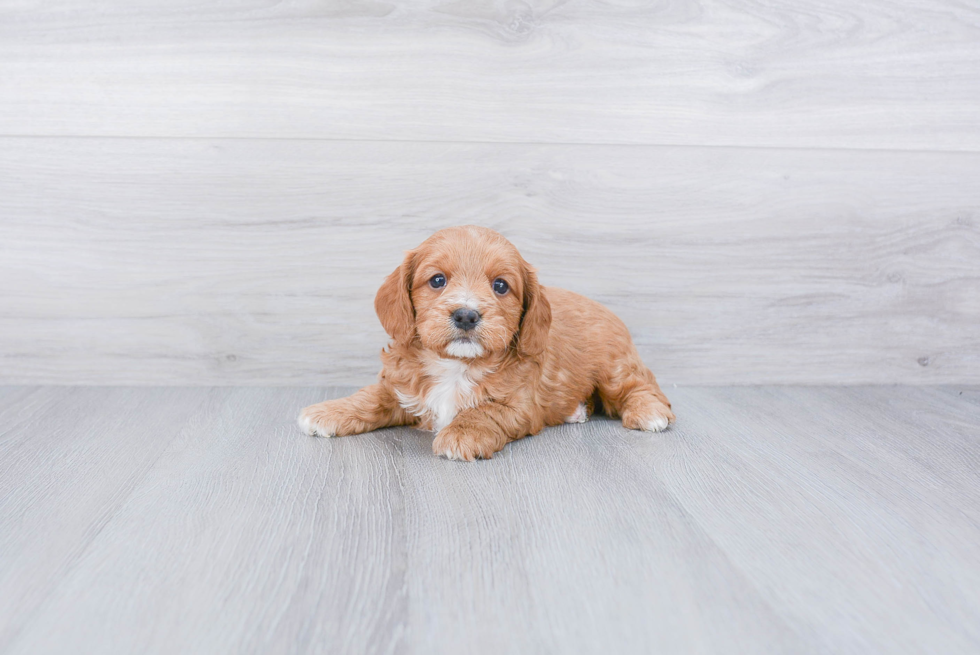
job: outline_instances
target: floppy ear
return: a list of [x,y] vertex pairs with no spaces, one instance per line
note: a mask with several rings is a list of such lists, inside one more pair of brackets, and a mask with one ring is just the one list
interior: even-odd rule
[[523,287],[523,310],[520,323],[517,344],[519,354],[526,357],[533,357],[541,354],[545,349],[552,318],[550,305],[537,278],[535,271],[524,262]]
[[375,300],[375,310],[386,332],[398,343],[407,344],[411,342],[415,335],[415,311],[410,296],[414,267],[415,251],[409,251],[401,265],[388,275],[378,291]]

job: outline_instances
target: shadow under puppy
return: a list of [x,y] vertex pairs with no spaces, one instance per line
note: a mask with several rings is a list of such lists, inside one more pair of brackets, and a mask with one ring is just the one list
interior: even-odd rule
[[433,453],[453,459],[489,458],[509,442],[538,432],[546,426],[585,421],[599,406],[610,416],[621,417],[626,428],[661,432],[675,417],[652,372],[643,364],[623,322],[601,304],[569,291],[539,285],[535,272],[511,243],[494,230],[468,225],[440,230],[407,255],[401,265],[386,278],[375,298],[375,309],[392,342],[381,354],[383,367],[377,382],[350,396],[309,406],[299,416],[299,425],[308,435],[347,436],[390,426],[409,425],[436,432]]

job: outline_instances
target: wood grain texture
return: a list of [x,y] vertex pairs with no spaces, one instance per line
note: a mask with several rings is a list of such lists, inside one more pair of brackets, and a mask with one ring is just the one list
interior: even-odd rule
[[[706,389],[686,398],[686,411],[706,428],[699,438],[672,441],[675,451],[653,441],[642,445],[637,466],[650,465],[698,524],[706,530],[792,629],[825,652],[856,651],[855,636],[864,633],[868,649],[883,652],[970,652],[980,645],[976,608],[980,606],[980,570],[975,545],[962,540],[978,530],[980,416],[975,409],[927,388],[890,388],[829,389]],[[871,621],[883,627],[879,639],[872,639],[864,632]],[[813,616],[820,616],[825,623],[813,625]]]
[[373,380],[386,338],[372,310],[375,290],[408,250],[441,226],[474,223],[499,229],[516,243],[547,284],[572,289],[607,304],[627,323],[645,359],[665,383],[980,383],[980,154],[651,147],[330,142],[256,140],[0,139],[0,379],[6,383],[165,384],[346,384]]
[[[75,559],[70,569],[57,572],[61,582],[25,628],[0,645],[0,652],[61,652],[68,646],[86,653],[262,652],[394,652],[404,628],[404,520],[399,498],[397,443],[378,435],[355,441],[333,443],[302,438],[294,427],[295,407],[322,397],[323,391],[213,390],[211,394],[223,399],[200,415],[193,430],[176,431],[165,447],[153,446],[153,432],[168,424],[156,417],[148,425],[128,412],[104,422],[104,455],[108,455],[114,441],[125,436],[137,447],[158,452],[154,466]],[[11,510],[29,511],[34,520],[54,528],[58,521],[33,505],[34,490],[27,486],[22,499],[9,502]],[[14,590],[31,587],[31,577],[47,570],[40,563],[19,572]],[[171,398],[157,398],[156,411],[187,411]],[[32,427],[44,431],[50,424],[43,416]],[[155,395],[147,389],[139,393],[146,403]],[[34,540],[34,533],[20,533],[23,541]]]
[[0,650],[17,637],[25,622],[80,560],[161,455],[175,435],[188,426],[193,430],[195,416],[205,410],[205,401],[224,394],[203,389],[98,389],[47,387],[24,392],[20,389],[0,388],[0,591]]
[[980,150],[980,12],[975,5],[951,0],[833,0],[760,3],[751,1],[591,2],[482,0],[350,1],[345,2],[240,0],[218,3],[159,0],[136,2],[4,2],[0,9],[0,133],[10,135],[199,136],[517,142],[621,143],[969,150]]
[[630,443],[646,437],[625,430],[618,422],[599,419],[583,426],[563,426],[517,443],[473,471],[431,458],[431,438],[425,435],[406,441],[405,503],[409,538],[409,597],[427,599],[409,606],[410,644],[419,653],[504,652],[607,653],[728,652],[733,642],[744,652],[818,652],[812,645],[793,633],[777,613],[662,484],[631,460]]
[[[429,434],[401,428],[334,440],[309,439],[292,426],[301,405],[351,389],[0,389],[0,482],[0,572],[5,598],[36,600],[0,605],[0,653],[228,652],[497,653],[501,652],[620,653],[868,653],[974,653],[980,646],[980,387],[896,387],[684,387],[671,390],[679,421],[670,432],[654,435],[632,432],[605,418],[550,429],[509,446],[492,460],[467,465],[433,458]],[[99,515],[98,529],[64,529],[65,504],[104,496],[111,501],[70,511],[78,525]]]

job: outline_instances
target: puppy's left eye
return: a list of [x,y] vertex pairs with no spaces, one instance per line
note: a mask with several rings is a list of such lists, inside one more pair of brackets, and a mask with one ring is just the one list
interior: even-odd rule
[[493,283],[493,290],[499,295],[503,295],[507,293],[509,289],[507,282],[500,278],[497,278]]

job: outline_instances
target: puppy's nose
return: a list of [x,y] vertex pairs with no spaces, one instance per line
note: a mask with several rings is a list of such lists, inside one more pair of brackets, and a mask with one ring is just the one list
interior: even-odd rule
[[456,327],[465,331],[468,331],[476,327],[480,319],[480,314],[474,310],[465,308],[460,308],[453,312],[452,317]]

